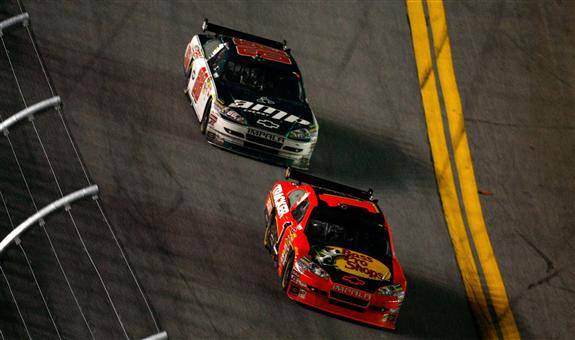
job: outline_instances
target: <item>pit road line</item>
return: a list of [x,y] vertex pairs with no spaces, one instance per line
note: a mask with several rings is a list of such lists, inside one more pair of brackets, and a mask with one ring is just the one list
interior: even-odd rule
[[406,3],[412,36],[412,40],[416,62],[419,82],[433,162],[439,192],[446,222],[455,253],[456,260],[458,264],[469,304],[482,334],[483,338],[494,339],[498,337],[489,309],[472,252],[468,236],[466,231],[458,198],[445,135],[434,70],[431,55],[428,32],[424,12],[422,0],[407,0]]
[[427,5],[431,24],[437,67],[443,96],[459,182],[467,220],[488,289],[490,299],[496,314],[496,319],[504,339],[519,339],[520,337],[497,262],[486,227],[479,198],[475,175],[465,128],[462,106],[453,66],[451,49],[444,8],[442,0],[427,1]]

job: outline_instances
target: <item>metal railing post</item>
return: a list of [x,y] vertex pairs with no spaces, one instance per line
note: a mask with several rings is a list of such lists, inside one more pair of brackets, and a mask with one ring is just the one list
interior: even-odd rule
[[61,105],[61,98],[58,96],[54,96],[54,97],[44,100],[26,108],[11,116],[0,123],[0,133],[7,133],[9,127],[26,118],[32,119],[34,114],[40,113],[52,108],[55,108]]
[[20,235],[27,231],[30,227],[43,220],[47,216],[57,210],[66,207],[75,201],[88,196],[92,196],[97,194],[99,190],[97,184],[89,187],[76,191],[53,202],[40,210],[27,219],[10,232],[0,243],[0,257],[7,247],[19,239]]
[[22,24],[22,26],[26,26],[28,23],[29,17],[28,13],[22,13],[22,14],[11,17],[0,22],[0,37],[3,36],[4,30],[5,30],[19,24]]

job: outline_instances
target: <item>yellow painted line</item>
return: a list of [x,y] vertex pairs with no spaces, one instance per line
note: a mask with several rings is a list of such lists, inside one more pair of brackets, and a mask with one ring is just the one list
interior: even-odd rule
[[428,9],[432,30],[436,60],[446,110],[456,166],[463,200],[468,223],[483,272],[487,287],[500,329],[504,339],[519,339],[520,337],[496,259],[490,240],[482,213],[466,131],[464,125],[464,120],[461,102],[453,67],[452,56],[444,8],[442,0],[427,1]]
[[465,227],[457,194],[445,135],[430,48],[428,32],[425,19],[423,5],[421,0],[407,0],[406,2],[412,35],[412,39],[417,67],[419,83],[421,92],[434,168],[444,214],[467,296],[470,306],[484,338],[491,339],[497,338],[497,333],[486,300]]

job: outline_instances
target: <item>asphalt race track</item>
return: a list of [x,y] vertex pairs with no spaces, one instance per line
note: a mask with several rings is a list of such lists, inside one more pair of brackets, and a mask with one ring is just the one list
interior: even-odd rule
[[[173,339],[196,338],[476,338],[480,334],[470,312],[437,192],[404,1],[328,2],[131,2],[24,2],[57,93],[62,97],[68,123],[93,181],[99,185],[105,208],[162,328]],[[570,339],[575,333],[575,265],[575,217],[575,1],[506,2],[497,0],[485,3],[449,2],[445,4],[456,71],[479,189],[490,194],[481,197],[485,220],[522,338]],[[392,226],[396,252],[408,279],[408,291],[396,331],[380,330],[321,313],[289,301],[282,292],[272,262],[262,244],[264,198],[275,181],[282,179],[283,169],[217,149],[206,143],[192,109],[182,94],[184,83],[182,60],[186,43],[198,32],[204,16],[217,23],[277,40],[286,39],[301,69],[310,103],[320,123],[320,137],[309,172],[362,188],[372,187]],[[139,338],[155,333],[154,325],[110,238],[92,201],[88,200],[72,208],[121,313],[130,337]],[[123,333],[71,230],[54,228],[56,241],[97,338],[121,338]],[[35,231],[23,239],[64,337],[85,339],[90,335],[65,290],[41,233]],[[56,337],[19,254],[14,250],[1,260],[35,339]],[[59,197],[33,131],[27,126],[9,133],[40,208]],[[36,120],[66,193],[87,185],[61,125],[46,114]],[[29,104],[51,96],[24,32],[4,36]],[[33,213],[6,138],[0,142],[0,184],[16,225]],[[3,120],[23,108],[5,53],[0,60],[0,112]],[[0,281],[0,333],[7,339],[27,337],[4,282]],[[20,12],[15,1],[0,2],[0,21]],[[0,213],[1,238],[10,230],[8,217]],[[70,227],[65,215],[59,215],[47,224]]]

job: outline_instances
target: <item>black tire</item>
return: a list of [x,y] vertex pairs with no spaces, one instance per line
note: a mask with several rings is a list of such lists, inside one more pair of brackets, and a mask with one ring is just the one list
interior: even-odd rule
[[272,253],[274,244],[277,242],[277,225],[275,215],[275,211],[273,211],[270,215],[270,216],[266,224],[266,229],[264,235],[264,247],[271,253]]
[[189,82],[189,78],[187,77],[186,76],[185,80],[183,93],[187,101],[191,104],[191,99],[188,92],[188,87],[187,87]]
[[293,253],[290,252],[286,263],[283,269],[282,273],[281,282],[281,286],[284,291],[287,291],[291,277],[294,261],[294,257]]
[[202,118],[200,126],[201,132],[204,136],[206,134],[209,117],[211,109],[211,98],[207,103]]

